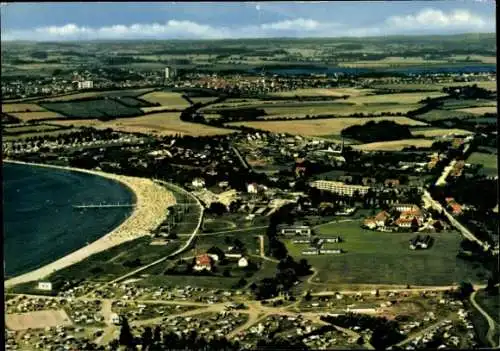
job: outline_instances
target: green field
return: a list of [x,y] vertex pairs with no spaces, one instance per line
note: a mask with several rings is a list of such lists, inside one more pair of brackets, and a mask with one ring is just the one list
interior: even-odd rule
[[108,99],[96,99],[94,100],[58,102],[48,102],[40,103],[40,106],[47,109],[61,114],[67,117],[84,119],[85,118],[119,117],[124,117],[137,116],[143,114],[139,108],[127,106],[118,102],[120,100]]
[[449,110],[439,109],[435,109],[419,115],[414,117],[420,120],[425,120],[426,122],[430,122],[442,120],[453,119],[453,118],[464,119],[471,118],[475,116],[474,114],[460,111]]
[[338,244],[327,244],[333,248],[342,248],[347,253],[339,254],[312,256],[302,256],[301,251],[305,249],[305,245],[294,244],[287,240],[287,246],[290,253],[297,258],[305,258],[319,271],[318,276],[321,282],[337,284],[400,284],[423,285],[443,285],[457,283],[465,279],[473,281],[480,280],[476,275],[480,270],[474,270],[469,264],[455,259],[462,238],[458,233],[452,232],[429,234],[436,239],[434,245],[428,250],[411,251],[408,247],[408,240],[412,238],[417,234],[403,233],[387,233],[371,231],[360,228],[361,221],[354,221],[341,223],[327,224],[317,228],[318,235],[326,236],[331,235],[340,235],[345,242]]
[[493,176],[498,175],[497,154],[490,154],[477,152],[473,152],[466,161],[469,163],[482,165],[481,173],[482,173],[488,176]]

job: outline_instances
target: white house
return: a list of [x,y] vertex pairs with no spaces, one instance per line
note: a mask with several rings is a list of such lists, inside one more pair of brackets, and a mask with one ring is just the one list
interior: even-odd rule
[[39,290],[50,291],[52,290],[52,283],[48,282],[39,282],[38,284],[38,288]]
[[247,191],[248,193],[252,193],[256,194],[258,191],[258,185],[255,183],[249,183],[251,184],[247,184]]
[[238,267],[243,268],[248,266],[248,261],[245,257],[241,257],[238,261]]
[[196,188],[201,188],[205,187],[205,180],[201,178],[194,178],[192,182],[192,186]]
[[110,319],[111,323],[115,325],[119,325],[120,323],[120,318],[118,314],[114,313],[112,313]]

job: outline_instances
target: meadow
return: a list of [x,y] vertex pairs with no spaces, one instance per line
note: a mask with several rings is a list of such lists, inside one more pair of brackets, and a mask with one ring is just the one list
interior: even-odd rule
[[498,175],[498,171],[497,156],[496,154],[490,154],[477,152],[473,152],[467,160],[467,163],[476,164],[483,166],[480,172],[488,176],[494,176]]
[[360,227],[361,221],[326,224],[315,228],[319,236],[341,236],[344,242],[337,244],[328,244],[332,247],[342,248],[347,253],[332,255],[308,256],[301,256],[302,247],[287,240],[286,244],[289,251],[296,259],[305,258],[319,271],[318,276],[320,282],[336,284],[392,284],[431,285],[435,286],[459,283],[463,280],[481,281],[477,275],[481,273],[480,269],[476,270],[466,263],[455,259],[462,238],[458,232],[447,232],[430,234],[435,240],[433,246],[427,250],[411,251],[408,247],[408,241],[416,235],[408,233],[387,233],[365,230]]
[[235,125],[239,126],[243,125],[249,127],[265,130],[276,133],[281,133],[298,134],[308,136],[312,136],[339,135],[344,128],[357,124],[363,124],[372,121],[390,120],[401,124],[413,126],[423,126],[427,124],[404,117],[386,116],[384,117],[369,117],[363,118],[343,117],[324,119],[308,120],[286,121],[260,121],[238,122],[228,123],[228,125]]
[[405,91],[412,90],[441,91],[443,87],[466,86],[477,84],[478,87],[493,91],[497,91],[496,81],[480,81],[476,82],[457,82],[435,83],[431,84],[411,83],[398,83],[376,84],[371,85],[370,88],[374,89],[389,90],[403,90]]
[[48,101],[52,102],[61,101],[68,101],[75,100],[92,98],[97,97],[137,97],[152,91],[152,88],[144,88],[140,89],[125,89],[115,90],[101,91],[79,92],[56,97],[45,98],[41,98],[36,101]]

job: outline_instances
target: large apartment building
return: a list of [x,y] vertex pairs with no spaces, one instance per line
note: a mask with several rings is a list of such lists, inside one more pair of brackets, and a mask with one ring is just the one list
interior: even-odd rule
[[317,189],[329,191],[343,195],[353,196],[354,192],[358,191],[360,195],[366,194],[370,188],[369,186],[355,185],[351,185],[335,181],[317,180],[310,183],[310,186],[317,188]]

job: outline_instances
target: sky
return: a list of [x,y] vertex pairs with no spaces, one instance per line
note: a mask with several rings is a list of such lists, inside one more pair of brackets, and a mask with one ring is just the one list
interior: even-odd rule
[[38,41],[117,39],[223,39],[285,37],[353,37],[399,35],[417,35],[495,32],[495,0],[447,0],[443,1],[349,1],[243,2],[159,2],[141,3],[137,2],[37,3],[1,3],[1,41],[31,40]]

